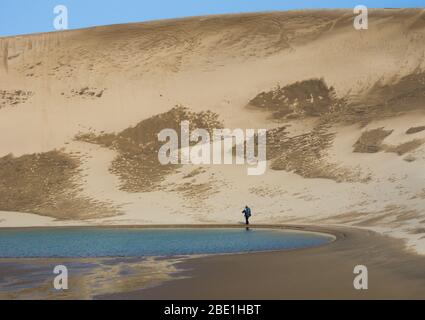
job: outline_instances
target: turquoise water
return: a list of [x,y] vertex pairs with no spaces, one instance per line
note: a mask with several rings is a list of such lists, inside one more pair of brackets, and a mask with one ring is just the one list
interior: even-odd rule
[[248,231],[243,228],[239,229],[222,228],[212,229],[147,229],[125,228],[44,228],[40,229],[0,229],[0,257],[18,258],[25,257],[119,257],[166,256],[201,254],[227,253],[305,248],[324,244],[332,240],[330,236],[312,233],[265,229],[252,229]]

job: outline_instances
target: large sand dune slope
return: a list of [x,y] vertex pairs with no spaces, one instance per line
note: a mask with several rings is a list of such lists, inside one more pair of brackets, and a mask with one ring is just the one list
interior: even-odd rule
[[[235,222],[241,219],[240,209],[247,203],[254,209],[253,222],[340,224],[371,228],[408,240],[408,246],[425,253],[425,10],[400,10],[369,11],[369,30],[354,30],[352,10],[282,12],[215,16],[100,27],[80,30],[4,38],[0,38],[0,211],[0,226],[87,224],[130,224]],[[246,167],[233,165],[161,166],[157,160],[157,133],[164,128],[177,128],[181,120],[189,120],[195,127],[268,128],[268,169],[263,176],[247,176]]]

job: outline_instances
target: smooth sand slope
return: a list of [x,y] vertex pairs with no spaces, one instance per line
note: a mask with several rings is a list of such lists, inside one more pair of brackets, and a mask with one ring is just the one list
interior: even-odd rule
[[[346,225],[368,228],[406,240],[410,249],[425,253],[425,174],[423,169],[425,158],[425,11],[417,9],[401,10],[370,10],[368,30],[358,31],[353,28],[353,15],[351,10],[281,12],[203,17],[91,28],[80,30],[5,38],[0,38],[0,209],[0,227],[42,225],[199,223],[233,223],[240,219],[241,207],[248,203],[254,210],[253,221],[259,223],[300,223]],[[268,128],[268,169],[263,176],[247,177],[245,166],[159,166],[156,156],[158,148],[157,133],[164,128],[175,128],[185,118],[195,126],[211,128],[219,124],[227,128]]]

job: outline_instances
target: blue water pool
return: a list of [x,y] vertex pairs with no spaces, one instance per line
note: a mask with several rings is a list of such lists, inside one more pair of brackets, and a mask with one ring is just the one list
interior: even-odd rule
[[23,257],[128,257],[186,255],[197,254],[228,253],[304,248],[321,245],[331,241],[334,237],[322,234],[294,231],[267,229],[220,228],[178,229],[153,229],[119,228],[36,228],[32,229],[0,229],[0,257],[18,258]]

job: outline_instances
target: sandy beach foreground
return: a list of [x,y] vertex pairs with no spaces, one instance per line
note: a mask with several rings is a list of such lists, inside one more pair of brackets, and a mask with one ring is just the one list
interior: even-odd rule
[[[0,259],[0,299],[259,299],[425,299],[425,257],[407,251],[402,241],[380,235],[374,232],[351,228],[333,227],[289,226],[264,225],[251,227],[267,227],[292,229],[335,234],[336,240],[320,247],[287,251],[282,251],[185,257],[59,259]],[[70,288],[65,292],[57,292],[52,287],[53,265],[64,264],[69,267],[70,277]],[[354,275],[353,270],[356,265],[364,265],[368,268],[369,290],[356,291],[353,286]]]
[[[180,279],[165,282],[161,285],[150,289],[96,297],[110,299],[196,299],[425,299],[425,257],[406,251],[403,242],[368,231],[350,228],[295,227],[302,229],[333,234],[337,237],[336,241],[320,247],[289,251],[267,252],[233,255],[220,255],[196,258],[184,261],[179,266],[182,270]],[[361,264],[367,266],[369,275],[369,290],[356,291],[353,286],[354,275],[353,270],[355,266]]]

